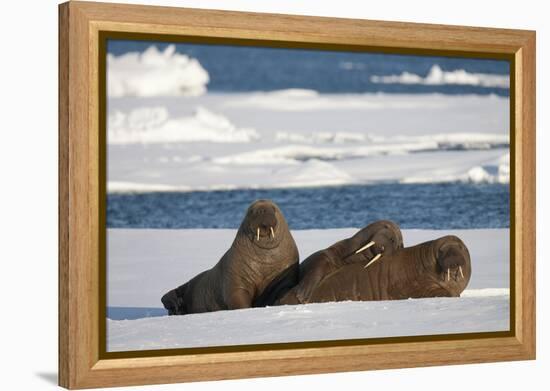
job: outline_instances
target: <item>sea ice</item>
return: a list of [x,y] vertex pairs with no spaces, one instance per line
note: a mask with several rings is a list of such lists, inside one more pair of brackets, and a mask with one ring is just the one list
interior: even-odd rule
[[[472,261],[472,277],[467,289],[459,299],[440,298],[374,302],[346,302],[260,308],[169,317],[165,316],[131,320],[107,320],[107,349],[112,351],[301,341],[380,337],[508,330],[509,323],[509,229],[483,229],[478,230],[403,230],[405,245],[409,246],[447,234],[455,234],[462,238],[469,248]],[[108,233],[107,298],[109,307],[144,307],[144,314],[159,312],[161,294],[189,280],[198,273],[211,267],[231,244],[236,231],[229,229],[195,229],[173,230],[151,229],[109,229]],[[317,250],[354,233],[356,228],[342,229],[306,230],[292,231],[303,259]]]

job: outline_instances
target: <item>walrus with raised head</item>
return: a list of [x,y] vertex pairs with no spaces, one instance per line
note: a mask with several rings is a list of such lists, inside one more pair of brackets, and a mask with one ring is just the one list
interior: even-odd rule
[[370,224],[359,231],[351,237],[340,241],[325,249],[313,253],[300,264],[300,280],[297,285],[279,297],[275,304],[296,304],[310,302],[312,294],[324,278],[345,265],[358,264],[364,266],[372,262],[376,262],[382,256],[390,256],[399,249],[403,248],[403,240],[400,228],[396,223],[388,220],[381,220]]
[[279,291],[287,289],[298,282],[298,266],[299,256],[297,247],[282,213],[275,203],[267,200],[259,200],[250,205],[231,246],[214,267],[198,275],[179,287],[166,293],[161,300],[170,315],[176,315],[263,306],[277,296]]
[[389,300],[436,297],[459,297],[469,282],[471,275],[471,263],[469,251],[463,242],[457,236],[445,236],[438,239],[419,244],[415,246],[397,250],[394,254],[381,257],[367,266],[358,263],[343,266],[322,280],[313,290],[307,302],[315,302]]

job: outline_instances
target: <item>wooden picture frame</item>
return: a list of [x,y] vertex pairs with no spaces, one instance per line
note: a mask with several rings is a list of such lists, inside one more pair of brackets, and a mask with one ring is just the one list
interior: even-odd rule
[[[266,14],[70,1],[59,6],[59,384],[70,389],[318,373],[531,359],[535,359],[535,32],[531,31]],[[511,209],[511,286],[511,331],[501,333],[479,333],[475,335],[446,335],[435,337],[388,338],[360,343],[352,341],[312,344],[242,346],[234,349],[194,350],[175,355],[162,351],[146,357],[135,355],[106,355],[100,343],[105,340],[104,309],[105,292],[100,287],[101,276],[105,276],[105,217],[103,213],[105,200],[105,137],[105,100],[99,99],[105,88],[105,73],[100,60],[105,51],[105,36],[153,36],[160,40],[237,43],[242,41],[258,45],[429,55],[457,56],[506,59],[511,63],[510,83]]]

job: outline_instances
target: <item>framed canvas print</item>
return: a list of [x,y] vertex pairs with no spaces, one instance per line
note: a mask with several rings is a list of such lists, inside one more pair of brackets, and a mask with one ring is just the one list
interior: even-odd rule
[[82,388],[527,359],[535,358],[535,32],[527,31],[79,2],[60,4],[60,225],[60,339],[59,352],[60,386]]

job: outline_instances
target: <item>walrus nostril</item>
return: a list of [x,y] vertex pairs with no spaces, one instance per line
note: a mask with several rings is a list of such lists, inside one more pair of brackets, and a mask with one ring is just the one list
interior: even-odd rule
[[255,215],[263,215],[267,213],[271,213],[269,211],[266,207],[260,207],[254,210],[254,212]]

